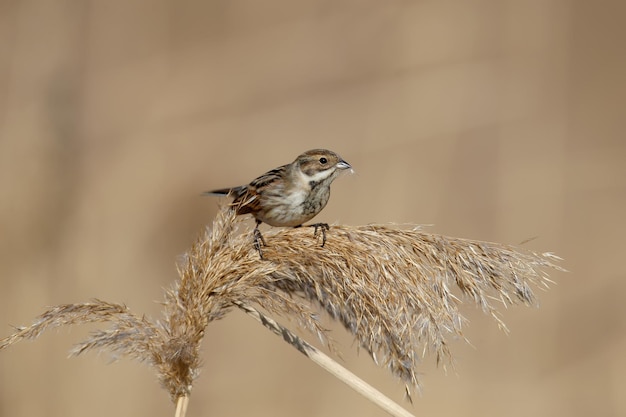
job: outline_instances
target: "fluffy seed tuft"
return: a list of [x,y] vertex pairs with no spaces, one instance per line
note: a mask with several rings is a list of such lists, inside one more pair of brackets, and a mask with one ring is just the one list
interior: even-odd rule
[[260,260],[253,247],[251,231],[242,232],[234,211],[224,208],[213,224],[185,255],[179,266],[180,279],[165,294],[162,320],[154,320],[133,313],[125,306],[98,300],[54,307],[45,312],[30,326],[17,328],[13,334],[0,341],[0,350],[24,339],[33,339],[49,328],[92,322],[108,322],[110,327],[96,332],[72,350],[77,355],[89,350],[105,350],[149,364],[154,368],[161,383],[174,400],[188,397],[200,367],[200,345],[210,322],[225,317],[231,308],[255,304],[271,314],[279,314],[293,319],[324,341],[330,340],[319,319],[319,306],[342,324],[377,363],[387,366],[408,385],[418,386],[417,372],[419,361],[428,353],[432,353],[438,362],[450,363],[451,356],[447,343],[449,337],[463,337],[462,328],[465,321],[458,308],[464,298],[474,302],[505,328],[496,309],[497,303],[536,305],[533,288],[547,288],[549,281],[546,270],[563,270],[554,263],[561,259],[549,253],[539,254],[498,244],[447,237],[425,232],[418,228],[406,230],[388,226],[332,226],[328,232],[326,244],[322,247],[310,228],[275,229],[265,232],[264,260]]

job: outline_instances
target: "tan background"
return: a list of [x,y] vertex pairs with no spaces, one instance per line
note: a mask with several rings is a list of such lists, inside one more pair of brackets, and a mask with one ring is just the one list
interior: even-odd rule
[[[340,153],[358,172],[335,182],[330,204],[318,220],[337,223],[402,222],[432,224],[436,233],[515,244],[537,235],[527,248],[560,254],[571,273],[553,275],[559,284],[541,295],[541,309],[513,308],[504,313],[512,333],[508,337],[471,305],[464,306],[472,325],[466,331],[474,347],[454,342],[458,373],[446,375],[427,358],[422,369],[424,389],[411,410],[420,416],[626,416],[626,242],[626,90],[626,2],[573,0],[299,1],[182,1],[166,0],[53,1],[0,0],[0,335],[9,335],[12,325],[27,323],[46,306],[98,298],[128,304],[133,310],[156,316],[163,289],[176,277],[175,262],[215,214],[216,200],[199,198],[202,190],[243,183],[313,147],[328,147]],[[209,327],[204,344],[204,369],[194,388],[188,416],[383,416],[383,412],[344,386],[241,313],[235,312]],[[66,351],[87,332],[84,328],[56,331],[0,353],[0,416],[172,416],[173,407],[147,367],[125,360],[110,365],[106,354],[66,360]],[[402,401],[402,386],[364,355],[357,356],[349,336],[338,330],[347,366],[397,400]]]

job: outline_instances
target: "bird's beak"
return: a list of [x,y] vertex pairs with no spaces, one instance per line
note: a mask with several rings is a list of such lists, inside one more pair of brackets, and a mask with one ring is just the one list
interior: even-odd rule
[[337,164],[336,167],[339,169],[345,170],[346,169],[352,169],[351,165],[345,161],[344,160],[340,160]]

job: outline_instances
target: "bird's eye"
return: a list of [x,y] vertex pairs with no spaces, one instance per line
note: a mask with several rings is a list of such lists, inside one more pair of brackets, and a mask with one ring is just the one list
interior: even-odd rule
[[327,158],[323,157],[322,156],[319,160],[320,163],[322,164],[326,164],[328,162]]

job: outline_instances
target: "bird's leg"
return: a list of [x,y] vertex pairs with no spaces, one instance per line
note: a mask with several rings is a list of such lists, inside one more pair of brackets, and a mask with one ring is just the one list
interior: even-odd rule
[[326,242],[326,233],[330,228],[328,224],[326,223],[316,223],[308,226],[314,228],[314,237],[317,237],[319,232],[321,231],[322,239],[322,243],[321,247],[325,247],[324,246]]
[[254,236],[254,247],[258,252],[261,259],[263,259],[263,253],[261,248],[261,244],[263,246],[267,246],[265,241],[259,229],[259,224],[260,226],[261,222],[262,221],[256,220],[256,225],[253,232]]

